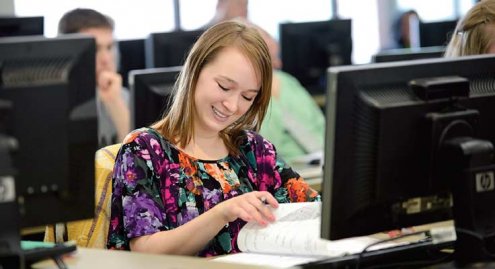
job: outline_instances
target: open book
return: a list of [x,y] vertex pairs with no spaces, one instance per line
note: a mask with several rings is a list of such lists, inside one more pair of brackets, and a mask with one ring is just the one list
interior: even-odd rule
[[[267,265],[279,267],[287,267],[327,258],[343,256],[347,254],[352,254],[359,253],[369,245],[379,240],[371,237],[357,237],[333,241],[320,239],[320,228],[321,202],[308,202],[306,203],[295,203],[279,204],[279,208],[274,210],[276,221],[270,224],[266,227],[262,227],[253,222],[247,223],[241,230],[238,236],[237,241],[238,246],[242,253],[224,256],[214,259],[218,261],[233,262],[260,265]],[[373,246],[370,250],[388,247],[392,244]]]

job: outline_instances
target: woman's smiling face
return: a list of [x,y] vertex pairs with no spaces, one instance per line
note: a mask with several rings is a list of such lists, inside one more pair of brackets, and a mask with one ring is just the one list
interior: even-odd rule
[[228,47],[221,50],[213,61],[209,63],[201,70],[196,87],[194,99],[195,105],[194,130],[203,134],[209,134],[218,133],[226,128],[240,118],[248,111],[260,89],[261,83],[250,60],[236,47]]

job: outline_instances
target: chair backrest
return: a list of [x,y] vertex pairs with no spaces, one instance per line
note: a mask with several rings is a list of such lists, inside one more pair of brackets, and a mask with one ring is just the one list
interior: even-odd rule
[[54,242],[75,241],[77,246],[91,248],[106,248],[106,243],[110,218],[110,203],[112,191],[112,175],[115,158],[122,144],[115,144],[99,149],[95,155],[95,205],[96,205],[94,218],[92,219],[64,223],[46,227],[44,241],[49,242]]

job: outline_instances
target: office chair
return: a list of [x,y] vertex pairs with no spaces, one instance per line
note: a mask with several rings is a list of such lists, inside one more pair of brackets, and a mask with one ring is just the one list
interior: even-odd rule
[[122,144],[115,144],[104,147],[98,150],[95,155],[95,205],[96,205],[94,218],[90,219],[58,224],[46,227],[44,241],[47,242],[56,242],[75,241],[77,246],[88,248],[98,248],[102,249],[106,248],[106,244],[110,219],[110,205],[112,190],[112,174],[116,155]]

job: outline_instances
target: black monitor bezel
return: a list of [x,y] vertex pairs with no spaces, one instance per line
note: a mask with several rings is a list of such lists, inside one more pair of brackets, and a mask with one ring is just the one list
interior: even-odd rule
[[439,58],[444,56],[446,47],[442,46],[434,46],[432,47],[414,48],[385,50],[372,56],[372,63],[377,63],[413,60],[433,58]]
[[[152,68],[140,70],[132,70],[129,74],[130,95],[131,97],[130,107],[131,115],[131,128],[135,129],[148,126],[162,118],[163,114],[168,110],[169,100],[174,89],[176,81],[181,70],[182,70],[182,66],[175,66],[173,67]],[[165,95],[159,94],[153,91],[152,87],[160,87],[164,84],[170,85],[169,91]],[[161,108],[156,107],[158,102],[160,107]]]
[[[326,139],[324,165],[323,195],[321,234],[323,238],[332,240],[355,236],[372,234],[389,230],[450,219],[452,218],[451,209],[443,211],[436,215],[425,215],[425,218],[409,219],[407,223],[380,223],[379,228],[372,223],[382,221],[385,215],[368,216],[368,219],[360,219],[360,224],[348,219],[351,213],[355,201],[349,200],[350,190],[355,182],[354,174],[355,162],[353,155],[356,153],[352,150],[355,118],[353,110],[357,97],[361,92],[361,87],[372,85],[382,85],[398,83],[406,83],[415,78],[454,75],[470,77],[492,72],[495,68],[495,59],[489,55],[482,55],[451,59],[442,58],[371,64],[358,66],[336,67],[329,68],[328,73],[330,84],[327,92],[326,121]],[[411,181],[404,185],[416,184],[420,186],[426,182],[427,178],[423,180]],[[437,182],[435,188],[446,188],[445,182]],[[431,101],[432,106],[448,101]],[[487,117],[495,118],[495,116],[485,115],[485,126]],[[377,163],[359,164],[374,166]],[[389,189],[390,193],[395,193],[393,189]],[[469,98],[464,102],[469,103]],[[397,106],[405,105],[397,103]],[[376,134],[379,138],[382,134]]]
[[145,39],[145,58],[146,68],[154,68],[178,66],[182,66],[191,48],[204,31],[205,30],[195,30],[187,31],[182,30],[178,31],[156,33],[152,33]]
[[0,16],[0,37],[24,36],[35,35],[44,35],[44,16],[28,16],[18,17]]
[[[323,62],[333,61],[329,51],[329,43],[321,44],[324,39],[342,52],[339,52],[340,61],[334,65],[348,65],[352,64],[352,21],[349,19],[332,19],[323,21],[280,23],[279,28],[280,53],[282,64],[282,70],[292,75],[313,95],[321,95],[325,93],[326,85],[326,69],[335,64],[323,64]],[[301,63],[307,62],[310,58],[312,62],[310,66],[306,66]],[[318,61],[318,66],[314,66],[316,61]]]
[[[18,142],[18,146],[12,153],[15,172],[17,200],[21,212],[20,227],[25,228],[83,219],[93,218],[95,210],[95,180],[94,155],[98,147],[95,78],[95,58],[96,48],[94,38],[78,34],[71,34],[49,39],[42,36],[25,36],[0,39],[0,61],[5,69],[5,61],[38,61],[42,59],[64,59],[69,62],[60,81],[39,83],[34,80],[32,84],[9,86],[2,82],[0,97],[5,98],[13,103],[13,108],[9,113],[7,125],[7,135],[14,137]],[[61,174],[60,178],[37,177],[42,175],[46,174]],[[57,112],[53,110],[49,102],[60,102]],[[33,176],[27,177],[27,171],[42,166],[47,168],[28,172]],[[57,154],[62,155],[59,162],[52,161]],[[36,98],[29,99],[29,92],[36,93]],[[30,165],[28,159],[42,164]],[[44,126],[57,126],[47,131]]]
[[458,20],[454,19],[455,20],[449,20],[429,22],[419,22],[419,37],[420,47],[443,46],[447,46],[448,42],[455,30]]

